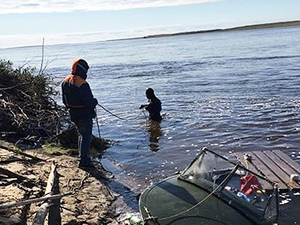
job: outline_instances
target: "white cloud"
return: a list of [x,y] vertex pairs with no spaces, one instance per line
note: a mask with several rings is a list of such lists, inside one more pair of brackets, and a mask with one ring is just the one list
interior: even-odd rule
[[2,0],[0,6],[0,14],[19,13],[39,13],[62,12],[69,12],[78,10],[81,11],[88,11],[111,10],[120,10],[136,8],[159,7],[194,4],[212,2],[223,1],[225,0],[88,0],[90,1],[82,0],[39,0]]

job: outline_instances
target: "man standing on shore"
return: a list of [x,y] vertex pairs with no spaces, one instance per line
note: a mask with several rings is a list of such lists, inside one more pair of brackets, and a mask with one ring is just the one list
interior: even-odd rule
[[75,124],[79,133],[78,141],[78,145],[80,160],[79,167],[83,168],[86,167],[93,167],[90,161],[89,155],[89,151],[92,134],[92,129],[93,123],[92,119],[96,117],[95,107],[98,103],[97,99],[93,97],[89,84],[86,82],[87,74],[89,67],[88,63],[82,59],[77,59],[72,62],[71,74],[65,77],[62,83],[62,92],[63,102],[69,110],[70,115],[71,119]]

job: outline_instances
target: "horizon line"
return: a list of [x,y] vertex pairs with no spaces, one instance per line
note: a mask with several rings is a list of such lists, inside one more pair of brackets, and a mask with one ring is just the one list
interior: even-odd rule
[[[45,45],[46,46],[70,45],[73,45],[84,44],[101,42],[118,41],[131,40],[138,39],[157,38],[175,36],[185,35],[200,34],[208,33],[223,32],[238,31],[256,29],[269,29],[274,28],[285,27],[300,26],[300,20],[293,20],[291,21],[273,22],[257,24],[243,25],[234,27],[224,28],[214,29],[198,30],[181,32],[169,33],[165,33],[150,35],[133,37],[123,38],[114,38],[105,40],[91,41],[87,42],[67,43],[61,43]],[[0,48],[1,49],[11,49],[20,48],[35,47],[39,47],[42,45],[29,45],[25,46],[21,46],[9,47]]]

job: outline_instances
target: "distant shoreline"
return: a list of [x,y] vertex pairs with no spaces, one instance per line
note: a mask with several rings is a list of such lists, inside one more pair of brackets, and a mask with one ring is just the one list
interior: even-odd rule
[[222,32],[237,31],[242,30],[261,29],[276,28],[283,27],[300,26],[300,19],[296,21],[278,22],[261,24],[249,25],[240,26],[231,28],[217,29],[202,30],[196,31],[181,32],[175,33],[165,34],[161,34],[149,35],[141,37],[130,38],[120,39],[115,39],[118,40],[139,39],[150,38],[155,38],[173,36],[185,35],[198,34],[207,33]]
[[[294,21],[276,22],[260,24],[248,25],[239,26],[235,27],[228,28],[212,29],[193,31],[189,31],[183,32],[159,34],[149,35],[137,37],[118,38],[105,40],[97,41],[92,41],[84,43],[70,43],[73,44],[84,44],[88,43],[107,42],[119,41],[128,40],[134,40],[152,38],[168,37],[175,36],[185,35],[202,34],[208,33],[223,32],[238,31],[256,29],[263,29],[274,28],[285,27],[300,26],[300,20],[296,20]],[[24,48],[31,47],[40,47],[40,45],[27,45],[25,46],[21,46],[2,48],[0,46],[0,49]],[[50,44],[53,45],[64,45],[68,43],[57,43],[55,44]]]

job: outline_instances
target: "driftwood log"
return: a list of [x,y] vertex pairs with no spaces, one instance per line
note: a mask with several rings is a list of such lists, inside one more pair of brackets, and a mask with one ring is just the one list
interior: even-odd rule
[[72,193],[71,191],[70,193],[60,194],[45,196],[38,198],[30,199],[22,201],[10,203],[7,203],[0,205],[0,211],[2,211],[6,210],[10,208],[21,206],[27,205],[30,204],[44,201],[49,200],[59,199],[65,196],[73,194]]
[[[39,208],[36,214],[32,224],[35,225],[43,225],[46,217],[48,213],[52,200],[51,200],[48,198]],[[50,174],[48,180],[45,192],[45,197],[50,197],[52,194],[53,189],[55,180],[55,177],[57,173],[56,170],[56,165],[54,162],[52,165]]]

